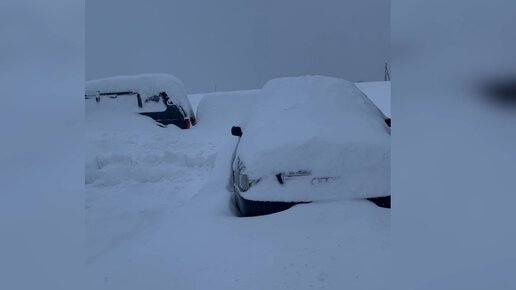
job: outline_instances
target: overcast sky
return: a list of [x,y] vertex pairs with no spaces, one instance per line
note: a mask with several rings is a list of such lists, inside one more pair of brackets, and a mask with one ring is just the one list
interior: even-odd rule
[[171,73],[181,79],[190,93],[221,91],[260,88],[268,80],[274,77],[315,74],[341,77],[353,81],[384,80],[384,62],[389,61],[389,40],[390,0],[233,0],[139,0],[86,0],[86,80],[116,75],[155,72]]

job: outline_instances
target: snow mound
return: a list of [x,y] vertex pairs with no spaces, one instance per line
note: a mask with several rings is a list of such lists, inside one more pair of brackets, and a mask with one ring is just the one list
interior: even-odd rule
[[[244,129],[237,153],[246,168],[246,172],[251,179],[261,178],[260,182],[243,194],[244,197],[259,200],[292,200],[299,201],[384,196],[390,194],[390,130],[385,123],[383,113],[352,83],[342,79],[319,76],[307,76],[276,79],[268,82],[261,91],[248,125]],[[301,177],[287,181],[284,186],[277,182],[275,174],[294,171],[309,170],[311,175],[305,178]],[[318,178],[314,184],[312,178]]]
[[85,167],[86,211],[87,258],[90,263],[135,237],[144,234],[146,230],[160,221],[160,216],[169,210],[180,206],[197,192],[205,182],[215,163],[217,143],[207,140],[203,130],[182,130],[174,126],[163,128],[154,125],[151,119],[135,114],[118,114],[111,121],[104,115],[97,114],[97,118],[93,118],[87,113]]
[[203,128],[229,135],[231,127],[235,125],[242,125],[248,119],[260,90],[247,90],[243,91],[223,92],[204,94],[197,107],[197,118],[198,126]]

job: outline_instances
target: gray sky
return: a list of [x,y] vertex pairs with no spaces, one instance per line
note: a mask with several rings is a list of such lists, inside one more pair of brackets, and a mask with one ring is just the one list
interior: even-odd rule
[[86,80],[115,75],[154,72],[170,73],[181,79],[190,93],[211,92],[216,85],[218,91],[261,88],[267,80],[276,77],[315,74],[341,77],[353,81],[383,80],[384,62],[389,60],[390,4],[389,0],[229,0],[139,0],[86,0]]

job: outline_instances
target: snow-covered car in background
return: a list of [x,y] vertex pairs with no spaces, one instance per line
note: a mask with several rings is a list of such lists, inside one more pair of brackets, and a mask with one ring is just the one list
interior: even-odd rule
[[172,75],[164,74],[143,74],[132,76],[118,76],[94,80],[86,82],[86,90],[85,95],[86,101],[95,102],[91,107],[110,107],[117,110],[126,110],[150,117],[160,126],[164,126],[172,124],[177,126],[182,129],[187,129],[196,124],[196,119],[182,82]]
[[257,103],[246,125],[232,127],[232,135],[241,137],[234,155],[232,170],[232,181],[236,206],[241,216],[252,216],[272,213],[287,209],[298,203],[347,199],[368,199],[383,207],[390,207],[390,120],[374,104],[370,99],[352,83],[342,79],[319,76],[307,76],[275,79],[268,82],[260,92]]

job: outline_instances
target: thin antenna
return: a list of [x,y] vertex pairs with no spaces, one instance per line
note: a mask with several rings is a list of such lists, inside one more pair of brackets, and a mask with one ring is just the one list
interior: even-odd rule
[[384,71],[384,81],[390,81],[390,75],[387,62],[385,62]]

